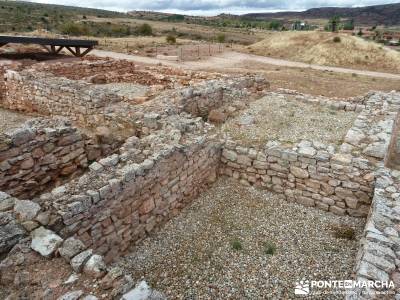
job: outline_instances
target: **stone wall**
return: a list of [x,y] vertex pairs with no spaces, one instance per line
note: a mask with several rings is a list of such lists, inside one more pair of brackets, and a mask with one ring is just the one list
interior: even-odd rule
[[385,165],[389,168],[395,169],[399,170],[400,166],[400,113],[398,113],[395,122],[393,126],[392,133],[388,150],[387,154],[385,158]]
[[[51,193],[42,195],[39,200],[50,213],[56,216],[51,227],[63,237],[74,236],[78,238],[98,253],[105,255],[107,261],[114,259],[126,250],[132,243],[141,239],[147,234],[157,229],[165,222],[174,216],[204,189],[208,183],[215,181],[220,158],[220,143],[206,139],[204,135],[186,136],[181,138],[179,131],[171,129],[140,140],[134,137],[127,140],[121,149],[120,154],[115,154],[90,165],[87,173],[63,186],[54,189]],[[162,141],[162,139],[175,139],[175,141]]]
[[135,63],[125,60],[105,60],[91,61],[84,59],[86,60],[76,61],[69,63],[62,62],[49,64],[43,63],[34,65],[34,69],[43,72],[48,72],[59,77],[64,77],[73,80],[78,80],[100,74],[104,74],[112,72],[116,72],[118,74],[122,74],[131,73],[136,71]]
[[136,66],[133,62],[125,60],[105,60],[93,61],[83,60],[81,61],[68,63],[38,64],[32,67],[39,72],[44,72],[52,74],[52,76],[63,77],[72,80],[84,80],[84,81],[96,84],[117,83],[121,82],[126,83],[134,83],[149,86],[159,86],[173,88],[176,80],[173,76],[165,76],[161,74],[164,72],[168,72],[168,68],[162,67],[156,69],[149,67],[144,68]]
[[398,94],[371,93],[363,101],[365,107],[359,115],[345,137],[344,142],[337,151],[333,145],[325,145],[319,142],[305,141],[289,146],[283,146],[277,142],[271,141],[262,148],[248,148],[242,146],[239,141],[233,141],[228,139],[223,147],[221,173],[236,178],[244,184],[250,184],[266,188],[284,195],[287,200],[318,208],[338,214],[348,214],[352,216],[367,216],[372,198],[374,186],[374,173],[377,163],[383,161],[388,149],[394,122],[400,106],[400,98]]
[[[398,299],[400,296],[400,274],[399,270],[400,262],[400,220],[399,216],[400,210],[400,194],[398,193],[400,186],[400,174],[398,171],[385,168],[382,163],[376,173],[376,185],[370,211],[361,241],[359,251],[354,269],[355,280],[366,284],[360,288],[356,288],[345,298],[350,300],[373,299]],[[393,282],[394,286],[379,287],[368,286],[368,282],[373,283],[377,281],[382,282]]]
[[82,80],[73,80],[62,77],[54,77],[50,73],[40,72],[33,69],[25,69],[20,71],[8,70],[5,75],[6,96],[0,102],[0,106],[8,109],[53,116],[64,116],[75,122],[87,127],[96,128],[99,124],[116,127],[120,130],[127,129],[134,135],[136,129],[140,130],[143,125],[144,115],[147,113],[160,115],[158,119],[185,111],[197,116],[206,116],[211,109],[224,105],[234,97],[241,97],[248,100],[253,92],[259,92],[269,86],[264,78],[250,75],[231,78],[223,78],[207,81],[197,84],[190,88],[179,88],[172,91],[166,91],[144,103],[130,103],[104,85],[92,84]]
[[88,116],[102,114],[105,106],[120,100],[117,96],[101,86],[95,86],[83,81],[75,81],[60,77],[54,77],[44,73],[35,73],[29,70],[23,70],[19,72],[8,70],[5,75],[6,81],[6,96],[0,104],[2,107],[14,110],[51,116],[65,116],[74,121],[85,124]]
[[0,65],[0,103],[2,102],[4,98],[6,93],[5,80],[4,81],[5,71],[6,71],[5,67]]
[[0,190],[8,193],[14,196],[25,198],[29,198],[34,196],[45,189],[65,179],[80,173],[88,166],[88,160],[96,159],[99,155],[99,152],[86,136],[82,134],[66,120],[62,119],[48,120],[50,119],[34,119],[27,122],[19,128],[0,134]]
[[247,148],[239,145],[232,141],[227,141],[222,152],[222,164],[221,173],[238,179],[242,184],[259,186],[283,194],[286,200],[299,203],[303,205],[315,207],[341,215],[348,214],[354,216],[367,216],[372,196],[374,179],[373,169],[368,160],[354,158],[350,155],[336,154],[333,147],[307,141],[303,141],[292,148],[288,148],[274,143],[267,144],[264,149]]

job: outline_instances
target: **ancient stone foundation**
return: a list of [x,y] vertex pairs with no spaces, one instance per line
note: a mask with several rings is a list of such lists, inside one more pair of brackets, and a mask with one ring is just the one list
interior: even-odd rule
[[[395,280],[399,285],[399,268],[398,206],[400,173],[387,168],[397,157],[398,122],[395,122],[400,105],[400,95],[395,93],[371,93],[360,99],[339,104],[327,99],[298,99],[311,105],[326,105],[339,110],[358,112],[358,117],[339,146],[304,140],[291,145],[272,140],[261,146],[249,146],[224,134],[208,122],[222,123],[250,103],[253,98],[261,96],[268,85],[264,78],[252,75],[226,77],[218,74],[206,79],[181,72],[163,69],[163,76],[156,76],[153,70],[137,70],[134,64],[124,62],[83,61],[75,65],[85,77],[81,81],[62,64],[48,66],[39,64],[29,69],[0,69],[4,74],[4,81],[0,80],[0,107],[33,113],[49,117],[30,121],[19,128],[0,134],[0,189],[6,193],[0,193],[0,254],[6,254],[28,236],[31,248],[45,257],[61,255],[76,272],[84,272],[100,278],[107,273],[104,262],[111,262],[177,214],[219,176],[231,176],[242,184],[270,190],[290,201],[336,214],[368,218],[355,270],[356,276],[361,280]],[[140,86],[123,93],[106,85],[111,82],[120,82],[124,78]],[[372,291],[361,297],[363,290],[357,290],[351,299],[374,298]],[[125,131],[124,142],[113,142],[113,133]],[[82,132],[94,129],[100,136],[89,136]],[[148,91],[139,97],[133,90]],[[145,86],[140,79],[147,78],[151,84]],[[102,142],[110,139],[104,152]],[[57,117],[67,117],[71,122]]]
[[68,177],[75,176],[87,168],[88,162],[98,158],[98,151],[95,151],[96,147],[88,137],[79,132],[77,128],[71,126],[70,122],[64,119],[47,120],[45,119],[33,119],[19,128],[0,134],[0,168],[1,172],[0,179],[0,189],[14,196],[25,198],[29,198],[35,196],[42,191],[48,186],[50,187]]

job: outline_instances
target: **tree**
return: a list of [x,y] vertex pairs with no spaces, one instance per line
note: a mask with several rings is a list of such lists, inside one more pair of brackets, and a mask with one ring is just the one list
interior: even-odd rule
[[152,35],[152,28],[149,24],[145,23],[143,24],[141,24],[138,28],[137,26],[137,31],[136,29],[137,34],[142,35]]
[[166,42],[170,44],[175,44],[176,42],[176,37],[172,35],[168,35],[166,38]]
[[329,31],[336,32],[338,29],[341,21],[339,16],[336,15],[332,17],[329,21],[329,27],[327,27],[331,30]]
[[269,24],[269,29],[272,30],[277,30],[281,28],[281,26],[282,26],[280,22],[276,20],[272,20]]
[[344,24],[343,29],[346,30],[354,30],[354,19],[351,19],[349,20]]

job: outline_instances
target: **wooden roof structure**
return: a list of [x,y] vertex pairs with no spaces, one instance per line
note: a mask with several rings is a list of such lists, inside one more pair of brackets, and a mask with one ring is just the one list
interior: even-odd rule
[[[68,39],[52,38],[33,37],[23,36],[14,36],[0,35],[0,47],[10,43],[27,44],[37,44],[45,48],[48,52],[53,54],[57,54],[64,48],[71,52],[74,56],[78,57],[82,57],[90,52],[98,43],[97,41],[93,40]],[[84,49],[82,52],[82,48]]]

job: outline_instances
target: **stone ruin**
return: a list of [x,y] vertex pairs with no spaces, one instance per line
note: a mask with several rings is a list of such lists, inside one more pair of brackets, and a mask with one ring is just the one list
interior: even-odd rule
[[[65,63],[3,64],[0,68],[0,107],[25,113],[37,117],[10,131],[0,133],[0,249],[4,259],[0,265],[2,285],[16,285],[18,274],[9,270],[18,270],[18,255],[32,250],[49,259],[63,258],[63,266],[96,278],[110,291],[109,298],[133,299],[142,292],[152,299],[161,299],[163,294],[152,290],[143,281],[134,289],[133,279],[106,266],[127,252],[132,244],[138,243],[177,214],[220,176],[232,177],[241,183],[267,189],[279,194],[286,200],[341,215],[368,218],[354,270],[356,278],[362,281],[377,280],[399,282],[400,274],[396,269],[400,265],[399,214],[399,148],[398,141],[400,94],[372,92],[363,97],[341,101],[299,94],[292,91],[279,91],[298,95],[297,99],[310,105],[327,106],[336,110],[357,112],[358,116],[340,147],[304,140],[291,146],[272,140],[261,147],[244,145],[240,141],[219,133],[211,123],[222,123],[257,98],[268,93],[268,82],[259,75],[229,75],[178,70],[161,66],[149,67],[139,66],[127,61],[90,59]],[[371,299],[375,297],[372,288],[359,288],[348,299]],[[83,295],[83,291],[72,291],[59,299],[77,299]],[[53,300],[51,292],[45,291],[37,298]],[[97,299],[92,295],[82,299]]]

